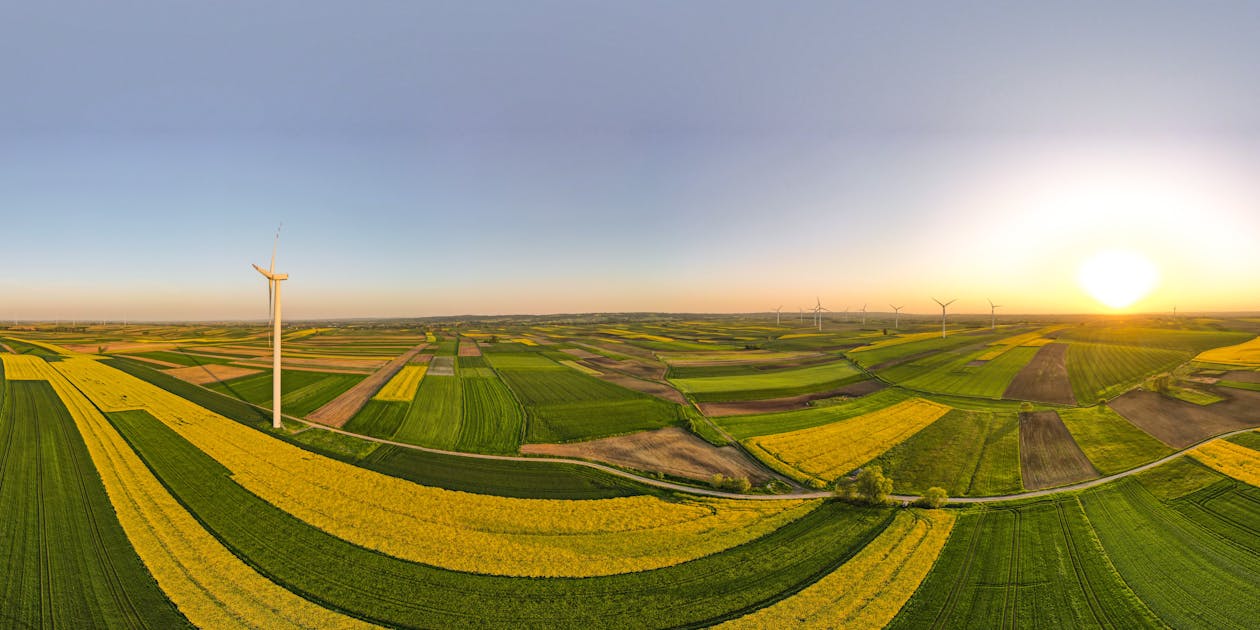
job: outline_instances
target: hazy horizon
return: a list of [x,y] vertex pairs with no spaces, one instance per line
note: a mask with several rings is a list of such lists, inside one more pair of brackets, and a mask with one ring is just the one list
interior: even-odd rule
[[[933,295],[980,315],[991,298],[1009,313],[1217,312],[1258,310],[1260,125],[1260,42],[1253,35],[1260,4],[1240,2],[1201,7],[1176,3],[918,3],[913,7],[805,2],[786,7],[747,3],[297,3],[134,3],[12,6],[1,29],[7,98],[0,102],[0,200],[7,243],[0,251],[0,320],[208,321],[258,319],[266,314],[266,284],[249,263],[266,263],[277,223],[285,223],[277,268],[292,275],[284,287],[286,320],[584,312],[763,312],[783,303],[785,316],[818,297],[833,310],[894,303],[930,316]],[[1108,248],[1135,252],[1155,263],[1159,282],[1129,307],[1109,308],[1083,291],[1076,275],[1083,261]]]

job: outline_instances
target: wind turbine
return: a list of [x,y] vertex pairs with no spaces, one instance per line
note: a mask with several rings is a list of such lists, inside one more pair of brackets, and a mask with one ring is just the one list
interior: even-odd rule
[[273,342],[273,429],[282,429],[281,414],[281,287],[280,283],[288,278],[288,274],[276,273],[274,267],[280,229],[278,228],[275,237],[270,267],[265,270],[256,264],[251,265],[268,280],[269,308],[272,326]]
[[996,305],[989,299],[988,301],[991,307],[991,329],[994,330],[996,329],[996,317],[995,313],[996,309],[1001,307],[1001,305]]
[[850,321],[849,315],[850,309],[850,307],[846,306],[843,312],[846,324]]
[[803,323],[804,319],[804,314],[805,310],[803,306],[801,306],[800,309],[800,323],[804,324]]
[[780,325],[780,318],[782,307],[782,305],[780,305],[775,309],[776,315],[776,326]]
[[866,304],[864,303],[861,309],[862,316],[862,320],[861,324],[864,328],[866,325],[867,317],[867,313]]
[[895,327],[894,325],[895,330],[899,330],[899,314],[900,310],[904,308],[904,306],[896,306],[889,304],[890,308],[894,309],[895,317]]
[[956,301],[956,299],[952,299],[947,302],[942,302],[935,298],[931,298],[941,306],[942,312],[942,338],[946,338],[946,307]]
[[816,298],[816,305],[813,310],[815,314],[817,328],[820,332],[822,329],[822,324],[821,313],[824,311],[830,312],[831,310],[821,305],[820,298]]

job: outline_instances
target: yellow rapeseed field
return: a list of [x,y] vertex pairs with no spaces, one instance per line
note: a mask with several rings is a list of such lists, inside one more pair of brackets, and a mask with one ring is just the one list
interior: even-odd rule
[[932,567],[947,540],[955,520],[954,515],[944,510],[914,510],[899,512],[892,524],[855,556],[839,568],[795,595],[761,610],[722,625],[721,628],[823,628],[876,629],[887,626],[913,594]]
[[1031,339],[1021,344],[1024,347],[1040,347],[1054,343],[1056,339],[1045,337],[1040,337]]
[[950,410],[947,406],[926,400],[915,398],[857,417],[821,426],[791,432],[751,438],[746,443],[752,450],[777,469],[804,481],[814,479],[830,482],[869,461],[932,423]]
[[394,375],[386,385],[382,387],[374,397],[375,400],[390,401],[411,402],[414,398],[423,377],[427,370],[428,365],[404,365],[398,373]]
[[940,337],[939,333],[935,332],[924,332],[922,333],[914,333],[891,337],[863,346],[854,349],[850,352],[861,352],[896,345]]
[[1250,366],[1260,366],[1260,336],[1241,344],[1208,350],[1198,355],[1195,360],[1203,362],[1231,365]]
[[305,628],[367,628],[373,626],[315,604],[272,582],[247,565],[210,534],[174,499],[95,407],[63,377],[44,363],[45,374],[77,425],[123,529],[137,553],[164,593],[193,624],[200,627]]
[[1195,459],[1212,468],[1229,476],[1254,486],[1260,487],[1260,451],[1227,441],[1218,439],[1197,448],[1190,453]]
[[651,496],[578,501],[505,498],[427,487],[310,453],[223,417],[111,367],[89,360],[69,359],[55,366],[104,411],[144,409],[232,471],[235,482],[292,515],[343,539],[400,558],[461,571],[514,576],[596,576],[660,568],[715,553],[760,537],[816,508],[819,502],[793,500],[758,502],[712,499],[666,500]]
[[4,366],[4,375],[7,380],[48,380],[50,374],[56,374],[44,359],[36,356],[30,355],[0,354],[0,359]]

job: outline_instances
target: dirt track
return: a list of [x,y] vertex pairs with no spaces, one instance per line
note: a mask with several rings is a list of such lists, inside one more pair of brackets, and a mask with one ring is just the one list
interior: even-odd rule
[[520,448],[523,453],[574,457],[596,460],[646,471],[660,471],[676,476],[707,482],[715,473],[730,477],[747,477],[755,486],[771,479],[769,473],[752,461],[746,453],[732,446],[716,447],[680,427],[668,427],[662,429],[588,441],[562,444],[525,444]]
[[1069,345],[1061,343],[1053,343],[1041,347],[1035,356],[1015,377],[1005,391],[1003,398],[1072,405],[1077,404],[1071,385],[1066,367],[1066,357]]
[[1030,490],[1036,490],[1064,485],[1096,477],[1100,475],[1074,440],[1056,411],[1042,411],[1030,413],[1021,413],[1019,428],[1021,468],[1024,487]]
[[416,355],[428,345],[421,344],[392,360],[384,366],[334,399],[308,415],[308,419],[332,426],[340,427],[350,420],[382,386]]

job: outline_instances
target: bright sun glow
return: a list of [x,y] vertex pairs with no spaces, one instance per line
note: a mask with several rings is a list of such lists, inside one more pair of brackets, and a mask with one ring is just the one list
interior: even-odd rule
[[1108,250],[1099,252],[1088,259],[1081,266],[1079,272],[1079,281],[1082,288],[1101,303],[1111,308],[1120,309],[1128,307],[1149,293],[1158,283],[1159,273],[1154,263],[1146,257],[1138,253],[1124,250]]

